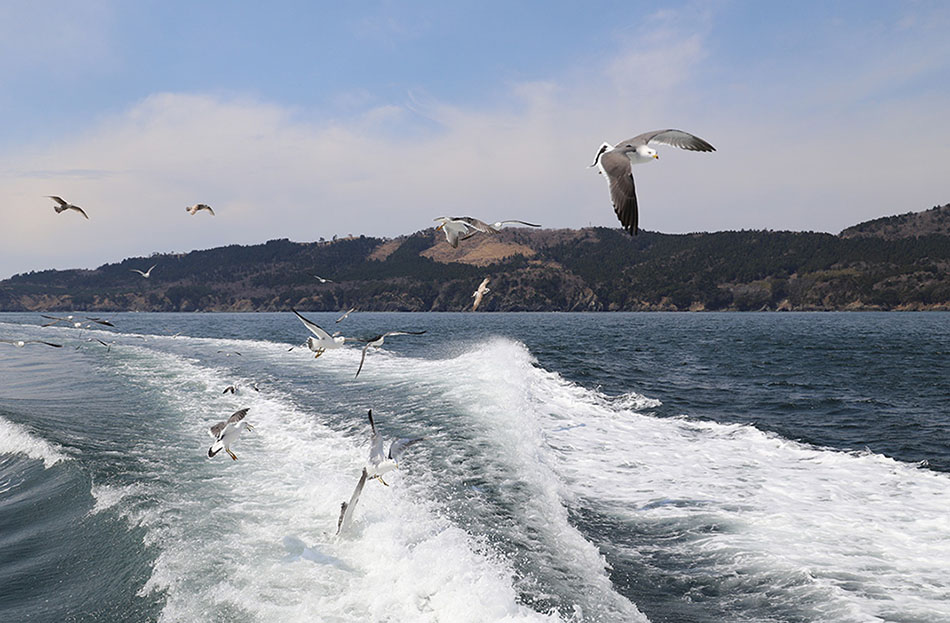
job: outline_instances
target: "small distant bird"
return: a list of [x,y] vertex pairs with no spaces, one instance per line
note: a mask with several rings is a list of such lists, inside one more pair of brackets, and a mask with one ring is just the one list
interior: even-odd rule
[[84,216],[88,220],[89,218],[83,209],[76,205],[71,204],[58,196],[45,196],[52,199],[59,205],[53,206],[56,213],[60,213],[66,210],[73,210],[78,212]]
[[189,214],[194,215],[198,212],[204,210],[208,211],[213,217],[215,214],[213,210],[210,206],[206,204],[199,203],[189,207],[184,208]]
[[86,317],[86,319],[98,324],[111,327],[115,326],[111,321],[103,319],[90,317]]
[[316,353],[315,358],[319,357],[325,350],[342,348],[347,338],[335,334],[332,336],[317,324],[306,318],[292,308],[293,312],[314,336],[307,339],[307,346],[311,351]]
[[224,353],[226,357],[229,357],[233,355],[240,356],[242,356],[240,352],[236,351],[229,351],[219,350],[216,352],[220,353]]
[[388,454],[384,454],[384,442],[382,437],[376,430],[371,408],[367,413],[372,430],[369,460],[361,472],[361,476],[349,501],[341,503],[341,510],[338,520],[338,535],[350,523],[358,500],[367,480],[372,479],[378,479],[383,485],[389,486],[381,476],[398,469],[398,462],[406,449],[413,444],[424,441],[425,437],[417,438],[400,438],[391,443]]
[[711,152],[716,151],[714,147],[704,140],[691,134],[675,129],[666,129],[644,133],[612,146],[608,143],[603,143],[599,150],[591,167],[597,166],[607,180],[614,210],[623,227],[632,235],[638,234],[638,205],[632,173],[632,165],[648,162],[660,158],[650,144],[668,145],[691,151]]
[[0,343],[7,343],[19,348],[23,348],[28,344],[36,343],[58,348],[62,348],[62,345],[48,342],[40,340],[18,340],[0,339]]
[[335,322],[338,323],[347,318],[352,312],[356,311],[356,307],[353,307],[349,309],[338,318]]
[[130,269],[131,272],[135,272],[139,273],[143,277],[147,279],[149,278],[152,270],[156,265],[152,265],[148,270],[144,272],[138,269]]
[[478,287],[476,291],[472,295],[474,299],[472,310],[473,312],[477,310],[478,307],[481,302],[484,295],[491,291],[487,286],[489,281],[489,277],[485,277]]
[[233,385],[229,385],[224,389],[222,393],[224,394],[229,393],[234,394],[238,392],[237,387]]
[[42,317],[53,320],[53,322],[47,323],[41,325],[42,327],[46,327],[55,325],[61,322],[66,322],[71,324],[75,328],[82,328],[84,324],[80,321],[77,321],[73,315],[69,315],[65,317],[55,317],[41,314]]
[[402,335],[421,335],[427,332],[424,330],[419,332],[407,331],[392,331],[381,334],[368,339],[364,339],[358,340],[365,342],[364,348],[363,346],[360,364],[357,372],[354,378],[358,377],[364,363],[367,350],[371,346],[377,349],[382,346],[386,337]]
[[209,449],[208,454],[209,458],[213,457],[223,448],[233,460],[237,460],[236,456],[230,449],[230,444],[234,443],[244,430],[253,430],[253,426],[245,422],[244,419],[250,408],[244,408],[232,414],[226,421],[220,421],[209,428],[209,435],[215,440]]
[[315,274],[310,274],[310,275],[321,283],[333,283],[333,281],[327,278],[325,278]]

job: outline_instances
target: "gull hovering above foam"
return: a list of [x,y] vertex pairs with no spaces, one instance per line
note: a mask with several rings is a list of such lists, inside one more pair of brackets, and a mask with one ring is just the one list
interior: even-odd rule
[[364,363],[367,350],[370,347],[380,348],[383,344],[386,337],[402,335],[421,335],[427,332],[424,330],[419,332],[409,331],[392,331],[381,334],[368,339],[361,339],[357,341],[365,342],[364,348],[363,346],[360,364],[357,372],[354,378],[358,377]]
[[352,307],[345,312],[338,318],[337,318],[335,322],[338,323],[347,318],[350,314],[354,312],[358,308]]
[[667,145],[691,151],[712,152],[716,149],[705,140],[683,131],[674,129],[665,129],[644,133],[612,146],[608,143],[603,143],[599,150],[591,167],[597,166],[607,181],[614,210],[624,229],[634,236],[638,233],[638,205],[632,173],[632,165],[648,162],[660,158],[650,144]]
[[233,414],[225,421],[220,421],[209,428],[209,433],[215,441],[210,447],[208,451],[209,458],[214,457],[220,450],[224,449],[233,460],[237,460],[236,456],[230,449],[230,444],[234,443],[244,430],[253,430],[253,426],[243,421],[250,408],[244,408],[237,411]]
[[481,302],[484,295],[488,292],[490,292],[490,289],[486,287],[489,281],[489,277],[485,277],[478,287],[476,291],[472,295],[474,299],[472,310],[473,312],[477,310],[478,307]]
[[19,348],[23,348],[28,344],[34,344],[32,343],[42,344],[53,347],[60,348],[63,346],[60,344],[52,343],[40,340],[20,340],[0,339],[0,343],[7,343]]
[[156,265],[152,265],[148,270],[144,272],[138,269],[130,269],[131,272],[137,272],[143,277],[147,279],[149,278],[152,270],[157,264]]
[[418,438],[402,438],[394,440],[390,445],[389,452],[384,454],[384,440],[376,429],[371,409],[367,412],[372,431],[369,460],[362,470],[360,478],[349,501],[341,503],[341,510],[338,520],[337,535],[350,523],[357,503],[361,493],[368,479],[377,479],[384,485],[389,486],[381,476],[398,469],[398,462],[405,451],[408,447],[425,439],[424,437]]
[[84,216],[88,220],[88,216],[82,208],[76,205],[71,204],[58,196],[45,196],[52,199],[59,205],[53,206],[57,214],[69,210],[73,210],[78,212]]
[[214,211],[208,204],[199,203],[184,209],[191,215],[195,215],[200,211],[207,211],[213,216],[215,215]]
[[292,308],[293,312],[314,336],[308,338],[306,344],[309,349],[316,353],[315,358],[319,357],[325,350],[342,348],[347,338],[336,334],[332,336],[315,323],[307,319],[294,309]]

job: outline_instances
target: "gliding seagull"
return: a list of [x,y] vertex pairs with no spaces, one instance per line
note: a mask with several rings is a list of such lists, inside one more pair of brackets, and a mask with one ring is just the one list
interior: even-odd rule
[[353,307],[349,309],[338,318],[335,322],[338,323],[347,318],[352,312],[356,311],[356,307]]
[[215,441],[210,447],[208,453],[209,458],[213,457],[223,448],[233,460],[237,460],[236,456],[230,449],[230,444],[236,441],[240,434],[244,430],[254,430],[251,425],[243,421],[250,408],[244,408],[232,414],[226,421],[220,421],[209,428],[209,433]]
[[346,338],[336,334],[332,336],[315,323],[304,317],[292,307],[293,312],[315,337],[308,337],[307,342],[307,347],[315,353],[315,359],[328,349],[333,349],[342,348],[345,342]]
[[509,224],[519,224],[532,227],[540,227],[540,225],[518,220],[510,220],[498,221],[490,224],[472,217],[443,217],[433,219],[441,224],[436,227],[436,231],[442,230],[445,234],[447,241],[453,248],[457,248],[459,241],[464,240],[480,232],[488,234],[496,234],[504,227]]
[[407,331],[392,331],[384,333],[368,339],[362,339],[358,340],[366,343],[362,350],[361,361],[357,372],[354,378],[357,378],[363,366],[367,349],[372,346],[378,349],[382,346],[386,337],[401,335],[420,335],[427,332],[424,330],[419,332]]
[[648,162],[659,158],[656,151],[649,145],[654,144],[668,145],[691,151],[713,152],[715,148],[704,140],[691,134],[675,129],[666,129],[644,133],[612,146],[605,142],[600,148],[591,167],[597,166],[607,180],[614,210],[624,229],[634,236],[638,233],[638,205],[632,173],[632,165]]
[[137,272],[145,278],[149,278],[152,270],[156,265],[152,265],[148,270],[144,272],[138,269],[130,269],[131,272]]
[[88,220],[89,218],[82,208],[76,205],[71,204],[58,196],[45,196],[52,199],[59,205],[53,206],[56,213],[60,213],[66,210],[73,210],[80,213]]
[[216,215],[210,206],[206,204],[199,203],[192,206],[185,208],[188,213],[194,215],[198,212],[204,210],[209,212],[212,216]]
[[487,286],[489,281],[489,277],[485,277],[478,287],[476,291],[472,295],[475,299],[473,304],[472,311],[476,311],[484,295],[491,290]]
[[16,347],[21,348],[25,347],[25,345],[33,343],[45,344],[45,345],[58,348],[62,348],[62,345],[48,342],[40,340],[18,340],[0,339],[0,343],[6,343],[14,345]]

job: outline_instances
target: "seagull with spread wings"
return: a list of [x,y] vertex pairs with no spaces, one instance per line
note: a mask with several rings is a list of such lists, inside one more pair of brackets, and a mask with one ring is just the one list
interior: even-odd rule
[[81,207],[72,204],[57,196],[45,196],[54,200],[58,205],[53,206],[56,213],[61,213],[67,210],[73,210],[78,212],[84,216],[88,220],[89,218],[85,211]]
[[253,430],[252,426],[244,421],[244,419],[250,408],[244,408],[237,411],[233,414],[225,421],[218,422],[209,428],[209,434],[214,440],[208,451],[209,458],[213,457],[223,449],[233,460],[237,460],[236,455],[230,450],[230,445],[235,442],[240,435],[245,430]]
[[468,239],[477,233],[496,234],[507,225],[514,224],[519,224],[532,227],[540,227],[540,225],[518,220],[511,220],[497,221],[490,224],[473,217],[448,217],[442,216],[433,220],[441,224],[436,227],[436,231],[442,230],[445,235],[447,242],[454,248],[458,247],[459,242]]
[[20,340],[0,339],[0,343],[7,343],[19,348],[23,348],[28,344],[36,343],[58,348],[62,348],[62,345],[48,342],[40,340]]
[[478,287],[476,291],[472,295],[474,299],[472,310],[473,312],[476,311],[481,302],[484,295],[491,291],[487,286],[489,281],[489,277],[485,277]]
[[207,211],[213,216],[215,215],[214,211],[208,204],[199,203],[184,209],[191,215],[195,215],[200,211]]
[[154,269],[157,264],[156,265],[152,265],[147,271],[142,271],[138,269],[130,269],[131,272],[137,272],[143,277],[147,279],[149,278],[151,273],[152,269]]
[[632,235],[638,234],[638,206],[632,169],[632,165],[650,162],[660,157],[651,145],[667,145],[691,151],[709,152],[716,151],[714,147],[703,139],[683,131],[674,129],[665,129],[644,133],[612,146],[608,143],[603,143],[599,150],[591,167],[597,167],[607,180],[611,199],[615,212],[623,227]]
[[316,353],[315,358],[319,357],[325,350],[342,348],[347,338],[341,336],[337,333],[331,336],[328,332],[315,323],[308,319],[292,308],[293,312],[301,321],[313,335],[307,339],[307,347],[312,351]]

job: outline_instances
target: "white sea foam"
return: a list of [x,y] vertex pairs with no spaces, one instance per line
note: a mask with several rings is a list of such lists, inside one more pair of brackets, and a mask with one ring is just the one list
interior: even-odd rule
[[[351,536],[333,537],[340,502],[349,497],[368,449],[320,423],[320,414],[302,412],[279,396],[266,391],[221,396],[220,388],[231,382],[250,384],[225,370],[209,368],[180,357],[141,346],[119,364],[120,372],[156,398],[156,412],[148,418],[147,439],[134,449],[152,472],[145,475],[150,501],[120,510],[132,521],[147,529],[147,541],[160,551],[144,593],[159,591],[166,595],[161,621],[185,621],[240,617],[260,621],[365,620],[420,621],[537,621],[558,619],[520,605],[508,563],[467,533],[441,517],[423,489],[398,472],[388,488],[371,482],[365,489]],[[250,407],[246,420],[256,426],[232,447],[240,459],[207,458],[208,426],[240,407]],[[291,534],[313,552],[342,564],[313,564],[312,560],[285,561],[284,539]],[[266,344],[242,345],[243,350],[275,350]]]
[[68,459],[62,448],[57,444],[43,439],[34,434],[26,427],[0,418],[0,454],[23,454],[34,459],[42,460],[46,468],[51,467],[60,461]]

